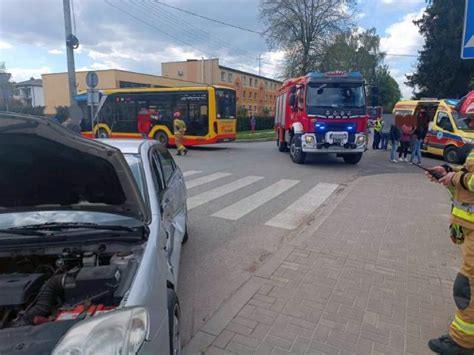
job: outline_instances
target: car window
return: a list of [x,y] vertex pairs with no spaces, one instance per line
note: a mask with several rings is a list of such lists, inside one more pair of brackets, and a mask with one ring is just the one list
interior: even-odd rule
[[145,179],[142,166],[142,162],[140,156],[137,154],[125,154],[124,156],[132,172],[134,179],[136,182],[138,186],[143,198],[146,198],[145,189]]
[[151,160],[150,158],[151,163],[151,167],[154,183],[156,187],[159,192],[163,191],[165,188],[165,183],[163,179],[163,176],[161,167],[160,162],[155,152],[154,154],[154,151],[151,155]]
[[437,125],[441,128],[451,131],[453,130],[453,128],[451,122],[447,113],[443,112],[439,112],[437,118]]
[[165,181],[165,182],[169,182],[173,174],[176,169],[176,166],[171,154],[167,151],[164,152],[158,152],[158,154],[160,161],[163,173],[163,177]]

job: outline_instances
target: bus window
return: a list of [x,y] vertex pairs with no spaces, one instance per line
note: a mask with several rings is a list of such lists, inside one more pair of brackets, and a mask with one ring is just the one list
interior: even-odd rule
[[175,102],[175,111],[181,112],[182,118],[185,122],[187,127],[186,135],[204,136],[208,134],[209,130],[208,101],[208,97],[207,92],[181,92],[176,94],[178,99]]
[[115,98],[115,114],[114,127],[111,129],[116,132],[137,132],[137,117],[139,109],[134,95],[124,94],[126,95],[117,95]]
[[160,93],[153,93],[141,94],[139,104],[146,107],[150,110],[152,121],[152,125],[165,125],[173,134],[173,107],[174,93]]
[[224,89],[216,89],[216,96],[217,116],[218,120],[219,118],[224,119],[235,118],[236,114],[236,99],[234,90]]

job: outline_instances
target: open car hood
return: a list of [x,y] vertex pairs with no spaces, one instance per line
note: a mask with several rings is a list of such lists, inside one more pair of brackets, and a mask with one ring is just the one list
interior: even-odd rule
[[118,149],[96,141],[85,138],[45,118],[19,114],[0,112],[0,213],[7,213],[29,211],[59,210],[64,211],[71,210],[112,213],[129,217],[148,223],[150,219],[150,215],[126,161]]

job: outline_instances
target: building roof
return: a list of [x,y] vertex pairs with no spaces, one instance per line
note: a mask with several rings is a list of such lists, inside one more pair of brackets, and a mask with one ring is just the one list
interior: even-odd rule
[[265,80],[274,82],[280,84],[282,84],[282,81],[266,77],[248,72],[243,71],[236,69],[220,65],[219,64],[219,68],[222,69],[240,73],[242,74],[251,76],[259,78]]
[[37,86],[42,87],[42,79],[38,79],[30,78],[30,80],[28,80],[16,83],[16,86]]

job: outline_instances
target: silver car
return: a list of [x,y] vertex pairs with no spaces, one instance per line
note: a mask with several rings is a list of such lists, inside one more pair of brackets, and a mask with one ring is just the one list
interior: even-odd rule
[[24,115],[0,113],[0,315],[0,354],[43,354],[66,355],[97,354],[180,354],[180,338],[179,333],[180,311],[176,291],[181,244],[187,240],[186,192],[182,173],[166,149],[152,141],[95,141],[84,138],[47,119]]

